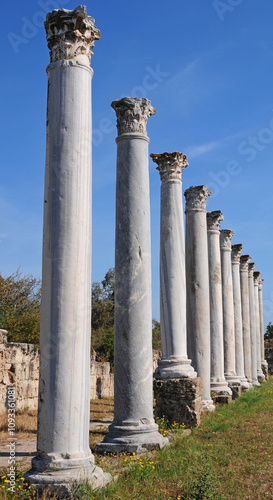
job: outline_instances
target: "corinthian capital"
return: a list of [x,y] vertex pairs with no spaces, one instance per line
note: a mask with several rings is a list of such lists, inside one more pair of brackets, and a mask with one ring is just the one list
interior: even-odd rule
[[233,244],[232,247],[232,262],[236,262],[240,263],[240,258],[241,252],[243,248],[243,245],[241,244]]
[[75,8],[73,11],[64,9],[54,10],[47,14],[45,24],[48,46],[50,50],[50,59],[52,63],[64,59],[77,61],[89,66],[95,40],[99,39],[101,35],[99,30],[95,27],[94,20],[91,16],[87,16],[86,7],[81,5]]
[[234,234],[234,233],[232,230],[228,229],[224,229],[220,231],[220,246],[222,250],[226,250],[231,251],[231,241]]
[[249,263],[248,266],[248,272],[249,276],[253,276],[254,269],[255,267],[255,263]]
[[206,203],[207,197],[211,195],[212,193],[208,188],[207,186],[203,185],[199,186],[192,186],[186,190],[185,190],[184,194],[186,199],[186,205],[185,212],[191,211],[193,210],[202,211],[206,211]]
[[253,274],[254,280],[254,284],[255,286],[259,286],[259,284],[261,272],[257,271],[256,270]]
[[156,109],[151,105],[151,101],[146,98],[141,98],[125,97],[121,99],[113,101],[111,105],[115,111],[117,116],[117,122],[118,136],[127,133],[133,133],[142,134],[147,136],[146,124],[149,117],[156,113]]
[[240,256],[240,270],[243,271],[248,272],[248,266],[250,259],[251,261],[251,256],[249,255],[244,255]]
[[207,213],[207,229],[210,230],[214,230],[219,231],[221,221],[225,220],[224,219],[223,213],[219,210],[217,211],[211,211]]
[[179,152],[175,152],[171,153],[166,152],[161,154],[152,154],[150,155],[154,162],[158,164],[157,170],[159,170],[161,181],[166,181],[176,179],[181,181],[183,169],[187,167],[188,163],[186,155]]

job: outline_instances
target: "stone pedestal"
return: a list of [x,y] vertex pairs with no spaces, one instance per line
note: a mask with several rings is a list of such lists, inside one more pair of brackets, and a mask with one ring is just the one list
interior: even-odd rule
[[256,339],[257,351],[256,349],[257,357],[257,373],[258,381],[261,382],[265,380],[265,377],[262,370],[261,361],[261,344],[260,329],[259,306],[259,284],[261,272],[257,271],[253,273],[254,285],[254,292],[255,310],[255,314],[256,322],[255,320],[256,332]]
[[224,353],[224,368],[226,380],[234,387],[235,384],[240,385],[240,378],[237,376],[235,366],[235,343],[234,320],[233,288],[232,277],[231,252],[231,240],[234,234],[232,230],[226,229],[220,231],[221,264],[222,287],[223,309],[223,319]]
[[266,360],[265,359],[264,336],[264,331],[263,310],[263,300],[262,293],[263,279],[259,279],[259,288],[258,286],[259,293],[259,312],[260,330],[260,334],[261,354],[261,362],[262,370],[266,380],[268,379],[268,364]]
[[155,372],[155,376],[160,379],[171,379],[185,377],[195,378],[197,374],[194,370],[187,356],[186,306],[186,284],[185,261],[184,230],[182,195],[182,171],[188,164],[186,156],[178,152],[173,153],[151,154],[153,161],[157,163],[161,179],[161,212],[160,235],[160,319],[162,359],[158,363],[158,367]]
[[243,336],[242,313],[241,297],[240,276],[240,258],[241,252],[243,248],[242,244],[232,245],[232,252],[231,256],[232,266],[233,297],[234,311],[234,320],[235,342],[235,368],[237,376],[240,378],[242,389],[244,391],[248,390],[250,386],[245,376],[244,367],[244,355]]
[[200,423],[202,406],[202,382],[200,378],[178,378],[174,379],[162,380],[158,379],[154,380],[154,394],[156,399],[155,412],[155,418],[163,418],[168,421],[170,425],[174,423],[182,424],[184,423],[187,428],[197,427]]
[[205,186],[193,186],[185,191],[186,205],[186,273],[187,295],[187,330],[188,354],[199,377],[201,377],[203,386],[202,404],[203,410],[215,410],[210,393],[210,316],[209,293],[208,255],[207,236],[206,207],[206,199],[211,193],[209,189]]
[[249,300],[250,322],[250,329],[251,351],[252,378],[252,385],[260,385],[258,381],[257,370],[257,346],[256,311],[255,304],[254,287],[254,283],[253,272],[255,267],[255,263],[248,263],[248,273],[249,295]]
[[101,34],[94,24],[94,19],[87,16],[85,7],[81,6],[72,11],[63,9],[55,10],[47,15],[45,24],[48,46],[51,52],[51,62],[47,70],[49,82],[48,89],[47,138],[44,217],[40,360],[37,455],[32,461],[32,470],[25,474],[26,481],[40,488],[47,486],[53,489],[69,490],[69,482],[87,478],[94,488],[109,482],[110,476],[94,465],[94,459],[89,447],[90,393],[90,341],[91,319],[91,81],[93,72],[90,67],[91,50]]
[[244,366],[244,370],[248,383],[252,384],[252,370],[251,351],[250,328],[249,294],[248,273],[248,264],[251,259],[250,255],[244,255],[240,257],[240,275],[241,297],[242,318],[243,340]]
[[215,395],[213,398],[215,402],[230,402],[232,393],[224,376],[224,358],[223,335],[223,318],[222,295],[221,265],[220,246],[220,230],[219,232],[220,223],[224,218],[221,211],[207,212],[208,259],[209,264],[210,304],[210,330],[211,352],[211,390]]
[[117,144],[116,224],[115,279],[115,346],[114,363],[115,367],[114,386],[114,420],[105,439],[97,445],[97,452],[137,452],[153,447],[161,447],[167,442],[159,432],[153,417],[152,313],[151,302],[151,260],[150,237],[150,215],[148,149],[149,140],[147,136],[146,125],[148,118],[156,112],[148,99],[127,97],[112,103],[117,115],[118,136],[116,140]]

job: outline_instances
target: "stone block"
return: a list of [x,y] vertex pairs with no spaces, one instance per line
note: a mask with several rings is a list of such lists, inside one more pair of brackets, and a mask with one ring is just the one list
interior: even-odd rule
[[155,411],[155,418],[165,418],[171,424],[175,422],[179,424],[184,423],[187,428],[197,427],[200,423],[202,407],[202,396],[203,390],[201,378],[198,377],[194,378],[186,378],[162,380],[158,379],[154,381],[154,396],[156,400]]
[[226,393],[226,394],[217,393],[216,395],[212,397],[214,404],[221,405],[228,404],[232,402],[232,396]]
[[242,392],[242,388],[240,384],[229,382],[229,386],[232,391],[232,400],[234,400],[241,396]]

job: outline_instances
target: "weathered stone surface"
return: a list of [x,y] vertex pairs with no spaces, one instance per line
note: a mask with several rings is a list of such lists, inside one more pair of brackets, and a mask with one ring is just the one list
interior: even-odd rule
[[221,222],[224,218],[221,211],[207,212],[207,226],[208,248],[210,304],[210,330],[211,352],[211,391],[218,395],[222,394],[231,396],[231,390],[228,385],[224,375],[224,355],[223,332],[223,318],[222,295],[221,261],[220,248],[220,233],[219,228]]
[[249,304],[250,326],[251,353],[252,378],[252,385],[260,385],[258,381],[257,372],[257,333],[256,324],[257,326],[256,317],[255,299],[254,290],[254,283],[253,272],[255,267],[255,263],[248,263],[248,272],[249,294]]
[[229,385],[232,391],[232,400],[234,400],[241,396],[242,392],[242,388],[241,384],[237,384],[236,382],[231,382]]
[[155,375],[160,379],[182,377],[196,377],[197,373],[195,372],[187,355],[186,296],[186,283],[185,258],[183,205],[182,200],[182,171],[188,165],[186,155],[178,152],[173,153],[151,154],[151,156],[158,166],[162,182],[161,187],[160,245],[160,320],[162,358],[159,362]]
[[273,375],[273,348],[265,348],[265,359],[267,362],[268,373],[269,375]]
[[252,368],[251,351],[250,328],[249,294],[248,271],[248,265],[251,258],[249,255],[244,255],[240,257],[240,276],[241,298],[242,317],[243,337],[244,368],[245,373],[248,383],[252,385]]
[[92,159],[91,150],[92,126],[91,83],[93,72],[90,67],[90,58],[94,42],[100,35],[92,19],[87,16],[85,7],[81,6],[72,11],[58,9],[48,14],[45,25],[48,44],[51,51],[51,62],[48,67],[47,131],[43,239],[42,287],[40,343],[40,364],[37,445],[37,454],[32,461],[32,469],[25,476],[29,484],[49,485],[53,489],[63,483],[80,476],[88,475],[89,481],[97,486],[109,481],[109,476],[94,468],[94,458],[89,447],[90,393],[91,258]]
[[174,379],[162,380],[158,379],[154,381],[154,393],[156,400],[155,413],[155,417],[159,418],[163,418],[171,424],[175,422],[179,424],[183,423],[189,428],[196,427],[200,424],[200,420],[202,409],[202,382],[200,378],[182,378],[178,379]]
[[235,382],[240,384],[240,380],[236,373],[235,362],[235,343],[234,320],[233,286],[232,279],[231,248],[231,242],[234,232],[229,229],[221,229],[220,234],[221,262],[222,286],[223,308],[223,316],[224,360],[224,365],[225,377],[229,384]]
[[114,363],[115,367],[114,388],[114,422],[109,428],[109,433],[96,448],[99,452],[137,451],[156,446],[162,447],[166,442],[159,432],[153,416],[153,369],[152,344],[151,273],[150,212],[148,154],[149,140],[146,135],[146,121],[155,111],[149,100],[129,97],[111,103],[117,114],[118,135],[117,140],[116,228],[115,271],[115,344]]
[[211,193],[207,186],[193,186],[185,191],[186,205],[186,273],[187,295],[187,332],[188,354],[196,371],[198,376],[201,377],[203,385],[203,392],[202,401],[203,409],[214,410],[214,406],[210,394],[210,315],[209,292],[208,248],[207,239],[206,200]]
[[245,391],[250,388],[249,382],[245,376],[244,365],[244,355],[243,336],[242,313],[241,295],[240,280],[240,258],[241,252],[243,248],[242,244],[232,245],[232,252],[231,256],[232,268],[233,297],[234,313],[234,322],[235,344],[235,370],[238,377],[239,377],[242,388]]

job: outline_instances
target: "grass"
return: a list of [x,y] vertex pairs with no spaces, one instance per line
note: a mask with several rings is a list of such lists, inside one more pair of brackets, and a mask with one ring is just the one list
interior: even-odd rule
[[[141,499],[163,500],[210,499],[258,500],[273,499],[273,441],[272,437],[273,421],[273,377],[269,381],[243,395],[230,405],[219,406],[214,413],[203,417],[200,427],[194,430],[184,439],[186,430],[175,424],[171,429],[163,420],[159,422],[161,432],[169,435],[171,445],[160,450],[136,456],[123,454],[103,456],[96,456],[96,463],[113,475],[118,475],[117,480],[104,489],[93,492],[88,484],[74,485],[72,490],[71,499],[94,499],[104,500]],[[0,498],[11,499],[32,498],[33,493],[22,489],[14,496],[7,496],[3,475],[0,483]],[[97,417],[100,421],[102,415],[110,417],[110,407],[106,405],[107,411],[103,412],[101,408],[97,408]],[[49,494],[44,492],[42,499],[50,498]],[[1,482],[3,487],[1,492]]]

